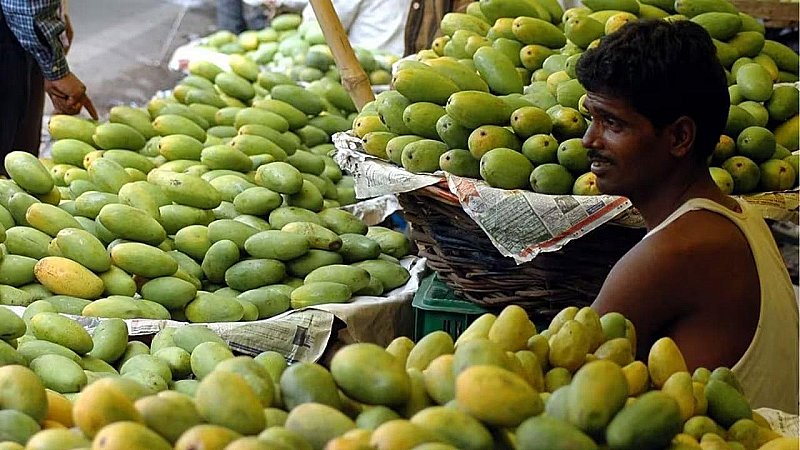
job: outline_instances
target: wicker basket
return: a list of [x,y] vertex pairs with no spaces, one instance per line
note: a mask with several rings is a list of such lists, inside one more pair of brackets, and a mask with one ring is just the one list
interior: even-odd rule
[[466,214],[455,196],[451,194],[445,185],[436,185],[398,195],[406,219],[411,226],[411,236],[418,246],[420,256],[428,258],[428,265],[458,294],[475,303],[494,311],[510,304],[522,305],[535,320],[549,319],[566,306],[587,306],[593,301],[612,266],[643,237],[644,230],[605,224],[584,236],[569,243],[559,251],[543,253],[529,262],[519,265],[511,258],[505,257],[495,248],[483,230]]

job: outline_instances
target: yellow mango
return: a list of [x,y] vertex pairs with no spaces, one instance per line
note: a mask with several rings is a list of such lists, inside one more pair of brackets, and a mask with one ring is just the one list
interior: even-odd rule
[[523,379],[511,371],[495,366],[472,366],[460,373],[456,379],[456,398],[459,408],[476,418],[489,425],[505,427],[512,427],[516,426],[529,417],[541,413],[544,407],[541,399],[536,391]]
[[132,422],[143,422],[142,417],[135,408],[132,399],[111,383],[102,383],[98,381],[85,388],[74,403],[73,410],[74,422],[87,437],[93,438],[106,426],[112,423],[121,421]]
[[599,315],[590,307],[583,307],[577,313],[573,319],[585,325],[589,340],[589,352],[593,353],[604,343],[605,339]]
[[707,411],[708,407],[708,403],[707,399],[705,395],[705,384],[695,381],[692,382],[693,393],[695,400],[695,408],[694,415],[705,415]]
[[547,369],[549,365],[549,351],[550,351],[548,338],[540,333],[531,337],[528,341],[527,345],[529,350],[533,352],[537,357],[541,365],[543,371]]
[[549,343],[550,350],[549,355],[549,361],[552,367],[561,367],[565,368],[571,372],[574,372],[584,363],[589,346],[589,336],[584,325],[574,320],[568,320],[559,328],[557,333],[550,338]]
[[532,336],[536,334],[536,329],[533,323],[529,319],[527,314],[523,308],[515,305],[511,305],[504,308],[498,316],[490,328],[488,334],[488,339],[500,345],[504,350],[515,352],[526,348],[528,339]]
[[759,446],[759,427],[756,422],[750,419],[740,419],[729,428],[727,435],[727,439],[741,443],[745,448],[747,450],[756,450]]
[[72,413],[72,403],[64,395],[46,388],[48,408],[45,420],[53,421],[58,423],[70,429],[74,424]]
[[547,330],[551,335],[556,334],[565,323],[570,320],[574,319],[579,310],[576,306],[570,306],[560,311],[552,320]]
[[391,354],[404,365],[406,364],[409,354],[415,345],[411,339],[405,336],[394,338],[386,348],[386,351]]
[[454,343],[452,337],[447,333],[443,331],[435,331],[424,336],[410,351],[406,359],[405,365],[406,369],[416,369],[422,371],[436,358],[444,354],[452,354],[454,351]]
[[655,342],[651,348],[648,357],[648,368],[652,382],[656,387],[661,388],[666,381],[673,373],[680,372],[688,372],[685,360],[676,343],[670,337],[663,337]]
[[535,389],[539,392],[544,391],[544,376],[540,362],[536,354],[531,351],[525,350],[516,352],[515,357],[521,364],[523,378]]
[[623,367],[633,362],[634,358],[633,351],[630,340],[623,338],[615,338],[607,341],[594,351],[594,356],[599,359],[608,360],[614,362]]
[[682,420],[687,420],[694,415],[695,407],[695,399],[691,376],[688,372],[676,372],[669,377],[663,384],[662,391],[668,394],[678,403],[680,410]]
[[453,371],[453,365],[454,355],[441,355],[432,361],[423,372],[423,376],[426,390],[429,396],[439,405],[443,405],[455,398],[455,377]]
[[621,368],[628,384],[628,391],[630,396],[636,396],[642,394],[647,390],[649,382],[649,374],[646,365],[640,361],[635,361]]
[[492,326],[498,317],[490,313],[485,313],[479,317],[467,327],[461,335],[457,339],[455,343],[456,348],[461,344],[470,340],[478,338],[486,339]]

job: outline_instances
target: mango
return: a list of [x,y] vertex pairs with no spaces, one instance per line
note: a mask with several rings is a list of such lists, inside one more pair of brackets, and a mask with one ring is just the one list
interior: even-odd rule
[[237,321],[241,319],[244,313],[243,307],[235,298],[231,298],[206,292],[199,291],[195,299],[186,305],[184,312],[188,321],[204,323],[207,322],[226,322]]
[[113,379],[100,380],[86,387],[74,403],[73,412],[75,423],[87,437],[92,438],[108,425],[117,422],[127,423],[132,422],[141,422],[141,416],[134,407],[133,400],[120,389]]
[[112,261],[115,265],[128,272],[148,278],[155,278],[163,276],[169,276],[175,273],[178,268],[178,264],[163,251],[157,248],[146,244],[134,242],[127,242],[115,246],[111,251],[111,255]]
[[40,426],[31,418],[23,413],[15,410],[2,410],[0,413],[0,438],[5,443],[25,444],[35,434],[40,430]]
[[158,245],[166,239],[166,233],[161,224],[149,214],[137,208],[121,204],[110,204],[103,207],[98,214],[97,219],[104,227],[117,236],[123,239],[146,243],[152,245]]
[[91,351],[93,347],[93,342],[90,336],[82,326],[72,319],[62,316],[57,313],[46,312],[42,312],[33,317],[30,322],[30,326],[33,333],[38,339],[45,340],[59,344],[72,350],[79,354],[85,354]]
[[[540,414],[544,407],[541,399],[533,388],[517,375],[500,367],[479,365],[470,367],[459,374],[456,379],[456,399],[460,408],[472,416],[488,424],[496,426],[517,426],[529,416]],[[493,396],[486,396],[485,392],[493,392]],[[499,408],[500,403],[505,406]]]
[[109,319],[101,322],[94,330],[92,335],[93,347],[89,354],[108,363],[113,363],[121,357],[125,350],[128,340],[128,328],[126,323],[120,319]]
[[579,429],[565,421],[558,420],[547,415],[542,415],[530,418],[521,424],[517,430],[517,438],[521,447],[533,450],[563,450],[570,449],[593,450],[598,448],[594,441]]
[[523,82],[516,72],[513,61],[500,51],[492,47],[482,47],[477,50],[473,56],[473,60],[477,69],[481,76],[488,83],[491,92],[498,94],[522,93]]
[[331,374],[326,368],[314,363],[302,362],[289,366],[281,375],[279,380],[281,396],[284,403],[289,410],[293,409],[299,405],[307,403],[323,404],[337,409],[341,409],[341,400],[338,393],[337,387]]
[[480,166],[481,177],[488,182],[491,186],[506,189],[517,189],[522,188],[528,185],[530,176],[533,169],[531,162],[522,154],[510,148],[496,148],[487,152],[481,157]]
[[712,379],[706,384],[705,391],[705,395],[708,401],[708,415],[718,423],[724,427],[729,427],[739,420],[752,418],[752,411],[746,398],[732,386],[719,380]]
[[628,396],[628,387],[626,379],[618,365],[612,362],[604,361],[593,361],[580,368],[575,374],[571,383],[567,401],[568,421],[590,435],[601,435],[616,413],[623,407]]
[[523,17],[515,18],[512,27],[512,32],[517,39],[525,45],[538,44],[552,49],[562,47],[567,42],[563,32],[554,25],[544,20],[533,17]]
[[673,373],[680,372],[688,372],[684,358],[674,341],[667,337],[657,340],[652,346],[649,354],[647,363],[650,376],[653,384],[660,388]]
[[42,355],[31,361],[29,366],[41,379],[46,388],[51,389],[60,393],[71,393],[78,392],[87,385],[87,380],[86,375],[80,365],[68,358],[60,355]]
[[44,419],[48,410],[48,402],[44,385],[38,376],[31,370],[21,365],[9,365],[0,367],[0,407],[4,410],[14,410],[31,418],[37,423]]
[[322,450],[327,442],[355,428],[355,423],[349,418],[337,410],[326,405],[314,403],[305,403],[291,410],[286,420],[285,429],[292,431],[305,438],[314,450]]
[[29,153],[21,151],[14,151],[6,154],[4,161],[4,167],[9,176],[24,190],[33,194],[48,194],[53,188],[53,181],[48,171],[36,157]]
[[153,170],[148,175],[148,181],[162,188],[167,197],[176,203],[202,209],[209,209],[216,208],[221,201],[219,194],[210,184],[201,178],[194,176],[183,174],[167,172],[162,170]]
[[96,126],[95,124],[88,120],[73,116],[57,114],[52,116],[48,124],[48,129],[52,137],[57,140],[68,139],[75,139],[90,145],[94,146],[94,140],[92,139]]
[[429,102],[445,106],[451,94],[459,91],[459,87],[450,79],[428,68],[422,69],[411,68],[398,71],[393,80],[393,84],[396,90],[413,103],[422,102]]
[[679,432],[681,428],[680,410],[676,402],[667,394],[657,391],[652,391],[641,396],[629,406],[625,406],[611,421],[605,433],[606,440],[612,448],[626,449],[657,448],[667,445],[675,434]]
[[261,405],[252,389],[240,375],[224,371],[215,371],[202,379],[195,396],[195,404],[200,415],[207,421],[213,424],[227,427],[234,431],[244,434],[257,434],[264,428],[265,420]]

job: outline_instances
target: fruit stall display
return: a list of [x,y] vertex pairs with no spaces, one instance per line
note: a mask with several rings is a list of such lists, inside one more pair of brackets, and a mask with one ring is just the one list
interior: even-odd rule
[[11,152],[3,161],[11,180],[0,180],[0,216],[3,256],[0,265],[0,304],[25,307],[35,302],[56,312],[97,317],[172,319],[191,322],[226,322],[269,318],[286,311],[326,303],[344,303],[359,295],[379,296],[406,283],[410,274],[398,261],[409,253],[409,242],[403,234],[381,227],[369,227],[354,215],[338,207],[355,202],[351,178],[344,176],[331,157],[330,135],[349,128],[354,107],[343,87],[329,78],[305,89],[283,74],[261,71],[255,62],[241,55],[230,55],[230,73],[209,62],[193,62],[187,75],[166,98],[154,98],[145,108],[113,107],[107,123],[96,123],[73,116],[53,116],[48,127],[54,140],[51,160],[40,160],[25,152]]
[[633,325],[617,312],[600,317],[590,308],[566,308],[539,333],[521,308],[510,305],[497,315],[483,314],[455,340],[444,331],[431,332],[416,343],[402,336],[384,347],[369,343],[350,344],[338,350],[327,367],[307,361],[287,365],[281,354],[265,351],[254,358],[235,355],[217,335],[201,325],[162,329],[148,346],[128,339],[125,321],[110,318],[90,336],[75,320],[50,312],[30,312],[21,318],[0,308],[0,406],[0,448],[9,450],[67,448],[136,449],[387,449],[654,450],[785,450],[797,448],[798,438],[781,437],[759,413],[753,411],[735,375],[727,368],[699,368],[690,374],[678,346],[668,337],[656,341],[645,361],[635,360],[636,336]]
[[356,186],[375,192],[381,180],[398,181],[386,191],[397,193],[420,252],[448,286],[471,301],[494,309],[513,302],[548,319],[565,305],[589,305],[615,261],[640,239],[630,227],[644,228],[642,219],[624,198],[597,195],[598,189],[581,139],[591,119],[583,106],[586,92],[575,77],[575,67],[583,52],[629,21],[641,18],[695,21],[709,31],[728,76],[731,103],[729,120],[710,161],[710,174],[724,192],[737,195],[768,193],[751,199],[756,208],[768,219],[797,221],[798,151],[798,55],[788,47],[764,37],[764,27],[754,18],[739,12],[727,0],[677,1],[590,0],[565,11],[551,0],[502,1],[486,0],[470,3],[464,13],[448,13],[441,21],[442,34],[430,48],[396,63],[392,90],[381,93],[358,114],[351,133],[336,136],[337,161],[356,176]]
[[[237,35],[225,30],[219,31],[177,49],[169,66],[178,69],[185,69],[188,64],[195,60],[205,60],[216,63],[225,69],[229,55],[240,55],[250,59],[268,71],[284,73],[297,82],[312,83],[324,78],[340,81],[340,76],[319,25],[316,21],[303,21],[299,14],[283,14],[274,18],[268,27],[258,31],[248,30]],[[368,76],[371,84],[385,90],[391,81],[391,66],[399,58],[378,49],[354,48],[356,57]]]
[[374,103],[365,107],[353,123],[353,132],[363,140],[363,151],[399,165],[413,173],[445,172],[459,176],[482,179],[494,188],[525,189],[544,194],[594,195],[598,192],[581,139],[590,119],[582,105],[585,91],[575,76],[575,67],[583,51],[596,45],[601,38],[636,18],[695,21],[710,33],[728,78],[731,103],[728,121],[710,162],[712,177],[724,192],[738,194],[786,190],[798,187],[798,132],[798,54],[784,45],[764,37],[765,28],[756,19],[740,12],[727,0],[695,1],[584,0],[583,5],[563,11],[555,0],[528,0],[520,2],[486,0],[471,3],[465,13],[449,13],[440,22],[443,35],[414,59],[398,62],[393,81],[394,90],[378,94]]

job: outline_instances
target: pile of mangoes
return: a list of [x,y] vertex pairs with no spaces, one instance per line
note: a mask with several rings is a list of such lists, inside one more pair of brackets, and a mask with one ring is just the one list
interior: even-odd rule
[[236,357],[218,336],[200,324],[165,329],[155,335],[150,346],[128,339],[124,320],[108,318],[90,335],[74,320],[51,312],[26,313],[22,320],[0,307],[0,443],[2,450],[63,448],[252,449],[337,450],[346,449],[410,449],[631,450],[781,450],[797,448],[798,438],[783,438],[758,414],[753,412],[734,374],[728,368],[700,368],[690,374],[679,349],[668,337],[654,343],[646,362],[634,360],[635,332],[630,322],[615,312],[599,317],[591,308],[566,308],[540,333],[521,308],[511,305],[496,316],[489,313],[477,319],[457,340],[441,330],[429,334],[416,343],[402,336],[384,348],[370,343],[349,344],[335,353],[328,367],[305,361],[287,365],[282,355],[274,352]]
[[[325,78],[340,81],[340,76],[319,25],[316,21],[303,21],[299,14],[283,14],[274,18],[266,29],[256,31],[248,30],[237,35],[225,30],[216,32],[204,38],[203,43],[221,53],[228,54],[240,54],[248,57],[258,64],[272,71],[284,72],[295,81],[313,82]],[[354,48],[359,62],[368,75],[372,85],[388,85],[391,80],[391,66],[398,58],[383,51]]]
[[373,104],[366,105],[353,123],[353,132],[364,141],[365,152],[393,162],[414,173],[442,170],[460,176],[484,179],[490,186],[507,189],[528,189],[545,194],[597,195],[596,179],[589,169],[589,160],[581,139],[591,119],[582,105],[586,92],[574,75],[576,65],[583,52],[626,23],[641,18],[696,21],[710,32],[728,76],[731,105],[727,126],[710,162],[712,177],[726,194],[787,190],[798,185],[798,158],[797,153],[800,121],[798,91],[798,55],[788,47],[764,37],[764,26],[748,15],[740,12],[727,0],[584,0],[583,5],[563,11],[555,0],[484,0],[470,4],[465,13],[448,13],[440,23],[444,35],[433,42],[432,49],[420,51],[416,60],[401,60],[393,81],[394,91],[380,93]]
[[48,126],[54,141],[50,160],[41,160],[25,152],[10,152],[3,162],[11,180],[0,180],[0,219],[3,257],[0,261],[0,304],[25,306],[42,299],[57,312],[102,317],[172,319],[194,322],[212,322],[265,319],[293,308],[350,300],[354,295],[380,295],[405,283],[410,275],[397,261],[409,253],[409,241],[403,234],[381,227],[369,227],[339,206],[356,202],[351,177],[345,177],[328,153],[333,149],[329,136],[350,126],[344,115],[356,111],[340,84],[328,79],[325,95],[311,93],[284,75],[261,71],[254,62],[240,55],[230,55],[233,72],[224,72],[209,62],[195,62],[170,97],[153,99],[145,108],[113,107],[108,122],[99,124],[72,116],[53,116]]

